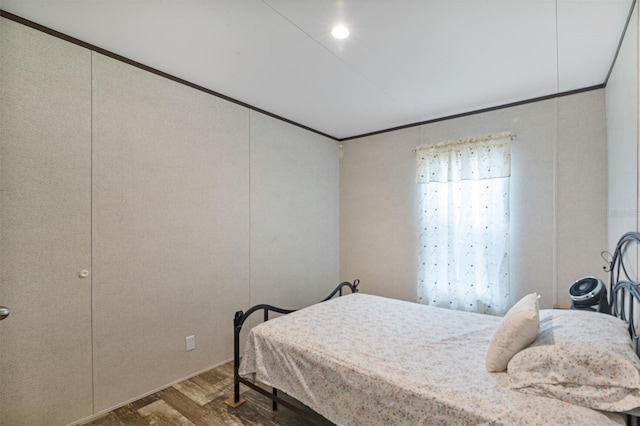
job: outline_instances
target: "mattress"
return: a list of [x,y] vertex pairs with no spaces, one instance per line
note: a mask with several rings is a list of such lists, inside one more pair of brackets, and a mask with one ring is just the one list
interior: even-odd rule
[[491,424],[624,424],[624,419],[620,414],[600,412],[549,398],[526,395],[506,387],[507,373],[486,373],[485,361],[488,344],[502,318],[439,308],[359,293],[336,298],[271,320],[254,327],[248,335],[239,371],[243,378],[253,381],[257,380],[281,390],[302,402],[329,420],[340,425]]

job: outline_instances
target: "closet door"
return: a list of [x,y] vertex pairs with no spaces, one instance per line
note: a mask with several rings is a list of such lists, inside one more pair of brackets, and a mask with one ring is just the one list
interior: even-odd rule
[[8,20],[0,20],[0,304],[10,309],[10,314],[0,322],[0,425],[66,424],[92,414],[91,289],[91,74],[89,51]]

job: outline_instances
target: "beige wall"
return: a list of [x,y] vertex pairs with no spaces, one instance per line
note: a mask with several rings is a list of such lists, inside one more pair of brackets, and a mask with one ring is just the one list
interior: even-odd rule
[[[100,411],[209,367],[231,357],[232,328],[230,323],[235,311],[249,305],[249,142],[248,111],[241,107],[95,53],[93,57],[93,323],[95,395],[96,411]],[[195,335],[196,351],[185,352],[185,336]]]
[[[638,48],[638,8],[636,4],[617,58],[606,88],[606,106],[609,172],[608,177],[608,250],[613,251],[618,240],[625,232],[638,231],[638,210],[639,206],[638,193],[638,152],[638,94]],[[633,266],[637,268],[637,264],[628,262],[627,266]]]
[[529,292],[536,291],[542,295],[541,306],[551,307],[555,302],[568,307],[567,289],[574,280],[586,275],[602,275],[600,252],[606,248],[606,188],[607,170],[603,89],[581,94],[494,111],[344,142],[344,157],[340,163],[341,183],[341,275],[343,279],[357,277],[362,280],[361,290],[375,294],[416,301],[417,241],[417,187],[414,180],[415,156],[412,151],[417,145],[511,130],[518,138],[512,143],[511,214],[511,299],[512,303]]
[[312,304],[325,297],[339,283],[339,202],[338,143],[331,141],[257,112],[251,111],[251,304],[268,303],[278,306],[295,308]]
[[78,273],[91,267],[91,52],[0,18],[0,303],[11,310],[10,316],[0,322],[0,424],[64,424],[92,413],[91,277],[83,278]]
[[[22,257],[8,256],[3,233],[3,268],[14,272],[2,275],[1,304],[14,308],[9,319],[0,323],[0,353],[3,397],[0,423],[63,424],[104,411],[231,359],[233,313],[259,302],[298,308],[314,302],[339,284],[339,194],[337,142],[68,43],[1,18],[3,43],[2,90],[24,103],[2,111],[2,228],[14,226],[5,213],[14,211],[22,224],[14,233],[29,231],[40,262],[59,272],[57,280],[31,280],[45,270],[40,266],[26,265]],[[16,324],[9,339],[19,339],[30,329],[29,345],[8,345],[8,323]],[[24,208],[25,195],[13,199],[5,189],[14,187],[27,191],[32,202]],[[196,350],[185,352],[185,336],[195,335]],[[58,247],[46,241],[54,233],[65,243]],[[29,349],[31,355],[14,353],[7,364],[9,350]],[[33,175],[27,188],[23,180],[26,165]],[[33,348],[42,335],[52,344]],[[68,253],[78,254],[85,262],[71,262]],[[78,280],[80,269],[89,269],[88,278]],[[17,129],[13,138],[5,138],[7,129]],[[15,147],[15,157],[3,156]],[[25,244],[16,233],[12,241]],[[26,389],[22,384],[44,383]]]
[[556,213],[557,217],[557,265],[558,300],[561,306],[569,306],[568,286],[577,279],[587,275],[594,275],[608,282],[604,268],[605,264],[600,252],[610,249],[607,243],[607,149],[604,89],[590,93],[560,98],[558,103],[559,117],[557,155]]

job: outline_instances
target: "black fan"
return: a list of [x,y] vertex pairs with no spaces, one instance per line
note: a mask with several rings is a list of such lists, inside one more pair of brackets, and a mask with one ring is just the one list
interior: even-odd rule
[[595,311],[594,312],[610,313],[606,287],[603,282],[599,279],[591,276],[587,276],[579,279],[572,284],[569,289],[569,295],[572,301],[571,305],[571,309]]

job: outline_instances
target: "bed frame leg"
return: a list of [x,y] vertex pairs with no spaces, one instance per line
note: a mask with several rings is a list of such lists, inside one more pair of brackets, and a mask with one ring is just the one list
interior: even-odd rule
[[236,408],[240,406],[246,402],[246,400],[242,398],[240,398],[236,403],[234,397],[231,397],[223,401],[225,404],[233,408]]
[[235,313],[234,324],[234,395],[223,402],[234,409],[245,403],[246,399],[240,398],[240,384],[238,370],[239,372],[240,356],[240,332],[242,324],[241,321],[243,314],[242,310]]
[[[278,407],[278,402],[277,404],[276,400],[272,400],[272,410],[275,411],[276,411]],[[273,388],[272,391],[272,395],[277,398],[278,394],[278,390],[275,388]]]
[[[246,400],[240,397],[240,384],[238,380],[234,377],[234,396],[230,397],[222,402],[226,403],[225,404],[233,408],[237,408],[246,402]],[[236,376],[238,371],[236,367],[234,372],[234,376]]]

